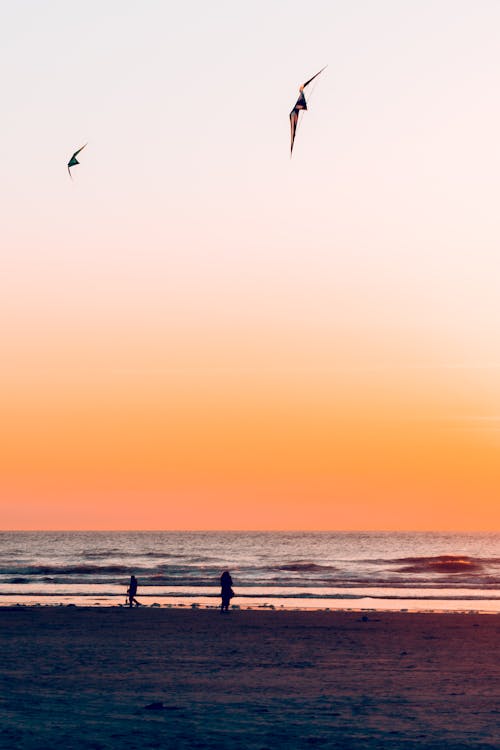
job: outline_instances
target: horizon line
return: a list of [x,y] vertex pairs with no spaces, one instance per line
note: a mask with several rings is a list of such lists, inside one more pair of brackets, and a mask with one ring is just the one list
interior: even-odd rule
[[246,529],[233,528],[229,529],[213,528],[208,529],[196,528],[163,528],[159,529],[145,528],[59,528],[24,528],[19,529],[0,529],[0,533],[80,533],[84,532],[93,533],[103,532],[108,533],[369,533],[373,534],[382,533],[451,533],[455,534],[474,533],[499,534],[500,529],[474,528],[432,528],[418,529],[412,528],[390,529],[363,529],[359,528],[315,529],[292,528],[260,529],[256,528]]

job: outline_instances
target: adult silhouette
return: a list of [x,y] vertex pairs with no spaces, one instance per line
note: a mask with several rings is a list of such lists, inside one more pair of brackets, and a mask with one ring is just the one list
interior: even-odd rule
[[229,571],[225,571],[222,575],[220,580],[221,586],[221,606],[220,610],[221,614],[225,611],[228,611],[230,601],[233,596],[234,598],[234,593],[232,589],[232,579]]

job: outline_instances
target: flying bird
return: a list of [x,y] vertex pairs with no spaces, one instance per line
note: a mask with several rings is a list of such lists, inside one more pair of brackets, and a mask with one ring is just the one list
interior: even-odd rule
[[309,85],[327,66],[325,66],[311,78],[299,87],[299,96],[295,105],[290,114],[291,138],[291,144],[290,155],[292,154],[299,115],[300,110],[307,110],[307,104],[304,93],[305,87]]
[[87,144],[83,144],[85,145],[83,146],[74,153],[70,159],[67,166],[68,168],[68,172],[71,178],[72,178],[70,168],[80,163],[76,158],[79,153],[84,149]]

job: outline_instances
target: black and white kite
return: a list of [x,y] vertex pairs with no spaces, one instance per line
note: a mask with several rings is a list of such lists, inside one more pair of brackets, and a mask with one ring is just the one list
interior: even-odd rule
[[290,154],[292,154],[299,115],[300,110],[307,110],[307,104],[304,93],[304,89],[326,68],[326,66],[299,87],[299,96],[295,105],[290,114],[291,138],[291,145]]
[[83,144],[85,145],[83,146],[74,153],[69,161],[67,166],[68,168],[68,172],[71,178],[72,178],[70,168],[79,164],[80,163],[76,158],[79,153],[84,149],[87,144]]

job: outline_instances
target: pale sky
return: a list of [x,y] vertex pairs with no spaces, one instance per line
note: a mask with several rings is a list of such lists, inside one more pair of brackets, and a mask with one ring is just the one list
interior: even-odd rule
[[[103,485],[86,486],[98,466],[91,450],[94,438],[108,428],[112,444],[120,431],[134,435],[141,403],[155,425],[164,409],[178,409],[175,431],[198,418],[178,405],[199,403],[207,429],[230,401],[236,414],[258,401],[256,435],[282,417],[292,435],[311,399],[329,427],[320,452],[342,437],[333,402],[356,404],[429,423],[481,438],[459,454],[490,455],[492,465],[471,468],[464,506],[475,496],[473,479],[487,486],[476,524],[467,513],[455,526],[500,528],[500,517],[492,505],[499,479],[493,469],[500,446],[500,297],[498,289],[500,162],[500,3],[492,0],[344,1],[165,2],[17,0],[0,7],[2,166],[1,384],[8,416],[0,430],[9,454],[0,460],[0,491],[8,503],[7,528],[43,526],[46,503],[53,503],[53,520],[72,491],[96,505],[131,488],[118,462],[102,460]],[[188,496],[186,515],[170,524],[166,513],[157,527],[197,527],[196,518],[205,497],[223,495],[245,505],[255,485],[273,503],[272,460],[241,467],[229,485],[224,484],[224,446],[232,443],[234,431],[221,425],[220,475],[201,481],[204,440],[183,438],[183,477],[173,482],[168,473],[135,488],[158,497]],[[386,485],[362,472],[370,447],[355,446],[360,486],[350,487],[352,513],[334,514],[341,483],[334,469],[307,470],[308,482],[321,484],[321,509],[308,527],[361,528],[374,482],[373,509],[386,494]],[[82,462],[60,487],[58,457],[72,405],[90,410],[88,432],[69,441]],[[306,92],[310,109],[302,114],[292,160],[289,153],[289,114],[302,83],[325,65],[329,66]],[[114,526],[113,519],[81,515],[77,505],[61,526]],[[42,412],[54,453],[43,463],[34,426]],[[296,469],[297,455],[277,433],[276,450],[284,478],[288,459]],[[454,445],[444,449],[442,483],[446,485],[455,464]],[[163,442],[168,418],[157,434],[145,427],[146,452]],[[106,412],[114,398],[129,416],[119,428]],[[71,182],[65,167],[72,153],[87,142]],[[399,523],[432,527],[433,515],[416,516]],[[387,528],[394,508],[389,501],[379,525]],[[123,452],[124,465],[139,451],[131,442]],[[142,520],[131,513],[121,527],[140,527]],[[223,503],[213,527],[220,527],[228,516]],[[388,448],[384,464],[387,477],[394,469]],[[257,528],[258,514],[240,522]],[[436,523],[454,527],[442,513]],[[306,523],[297,511],[295,527]]]

